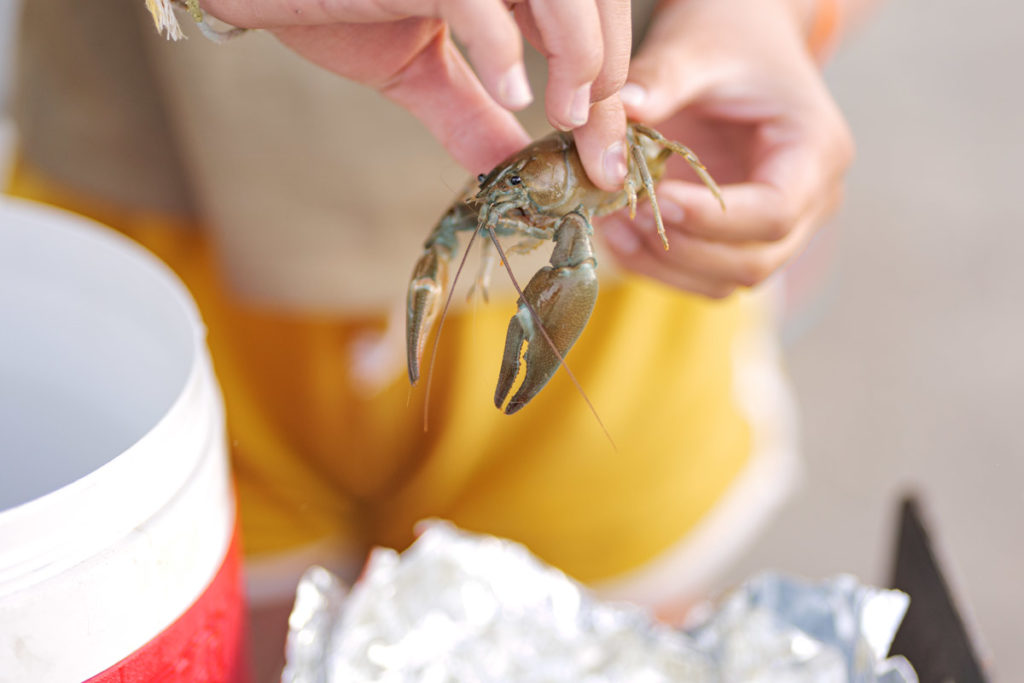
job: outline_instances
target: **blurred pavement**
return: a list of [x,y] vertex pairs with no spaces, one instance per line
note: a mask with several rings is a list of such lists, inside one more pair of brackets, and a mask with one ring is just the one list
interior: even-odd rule
[[1024,5],[989,0],[973,3],[918,0],[889,1],[847,44],[828,69],[830,83],[853,128],[859,147],[844,209],[835,222],[840,234],[838,263],[817,323],[787,346],[787,358],[802,410],[806,479],[795,497],[722,586],[769,567],[817,577],[850,571],[875,584],[888,581],[899,495],[909,488],[921,494],[951,579],[982,638],[982,656],[988,659],[997,680],[1017,680],[1024,667],[1024,451],[1024,298],[1024,97],[1019,70],[1024,63]]

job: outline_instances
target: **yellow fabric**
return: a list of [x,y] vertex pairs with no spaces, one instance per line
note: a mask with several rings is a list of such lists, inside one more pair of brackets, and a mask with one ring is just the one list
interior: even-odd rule
[[568,378],[561,371],[532,403],[515,416],[503,416],[491,403],[512,301],[498,301],[447,320],[434,376],[429,433],[422,432],[423,383],[411,390],[403,374],[375,396],[365,395],[351,383],[350,346],[364,334],[383,330],[385,319],[318,318],[256,310],[235,299],[217,271],[214,249],[198,227],[168,218],[105,205],[60,188],[23,167],[17,169],[10,192],[89,215],[137,240],[171,265],[193,292],[209,330],[209,343],[226,402],[245,547],[249,555],[267,556],[332,536],[364,546],[383,544],[401,548],[411,541],[414,522],[427,517],[447,518],[461,526],[521,540],[544,559],[584,581],[610,578],[643,565],[676,543],[710,509],[749,458],[751,437],[733,396],[733,340],[754,319],[750,300],[738,295],[720,303],[683,295],[645,280],[633,279],[602,289],[592,320],[567,359],[619,447],[614,451]]

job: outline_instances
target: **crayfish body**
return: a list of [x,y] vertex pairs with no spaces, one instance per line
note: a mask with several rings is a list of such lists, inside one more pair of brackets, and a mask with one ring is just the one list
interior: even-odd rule
[[[681,154],[723,206],[721,192],[695,153],[642,124],[630,123],[627,128],[627,174],[622,191],[610,193],[594,186],[585,173],[571,133],[557,132],[538,140],[478,178],[479,186],[466,191],[439,221],[427,239],[410,281],[407,305],[407,359],[410,382],[417,383],[425,343],[441,309],[448,268],[457,251],[456,232],[475,232],[491,241],[505,260],[498,236],[518,239],[508,250],[512,254],[527,251],[550,239],[555,243],[549,265],[539,270],[521,291],[517,311],[510,320],[494,401],[500,410],[519,372],[521,354],[526,365],[523,381],[504,407],[506,415],[518,411],[546,385],[582,332],[596,303],[598,288],[591,219],[629,206],[634,216],[638,196],[646,194],[653,208],[656,224],[666,250],[668,246],[653,186],[663,175],[671,154]],[[478,279],[479,286],[486,291],[486,270]],[[494,262],[487,250],[484,264]]]

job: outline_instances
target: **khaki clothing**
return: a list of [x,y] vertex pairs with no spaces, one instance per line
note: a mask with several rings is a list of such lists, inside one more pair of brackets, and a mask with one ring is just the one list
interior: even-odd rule
[[[169,263],[194,293],[207,326],[214,363],[225,397],[249,576],[270,584],[284,576],[282,598],[313,561],[339,568],[374,544],[405,545],[417,520],[431,515],[522,541],[548,561],[618,597],[657,603],[693,595],[753,533],[787,487],[792,451],[788,398],[773,351],[770,316],[762,298],[743,294],[718,303],[675,291],[637,276],[615,276],[610,259],[600,257],[601,293],[590,323],[567,359],[619,447],[614,451],[569,379],[561,371],[531,404],[514,416],[501,415],[490,403],[514,298],[499,291],[488,305],[451,314],[440,343],[428,433],[422,432],[423,384],[411,390],[404,374],[401,332],[387,323],[390,309],[403,306],[408,278],[424,239],[466,176],[410,115],[369,91],[314,68],[259,32],[217,47],[189,28],[190,41],[171,45],[158,37],[145,10],[110,1],[49,0],[25,5],[16,113],[24,145],[12,192],[88,214],[132,237]],[[539,107],[527,114],[534,132],[545,132]],[[532,267],[517,257],[513,266],[528,277]]]
[[[408,112],[367,88],[344,80],[306,62],[263,32],[251,32],[220,46],[204,39],[186,15],[181,18],[188,40],[177,44],[159,36],[141,2],[50,0],[25,4],[16,114],[27,162],[68,186],[128,205],[200,218],[213,237],[218,257],[236,291],[247,299],[280,309],[322,312],[373,312],[400,304],[423,241],[469,176]],[[521,118],[536,136],[551,130],[537,102]],[[534,91],[543,93],[544,69],[541,59],[530,50],[529,63]],[[525,279],[547,260],[541,252],[517,261]],[[613,259],[603,258],[603,277],[613,277]],[[502,278],[495,277],[497,291],[513,291]]]

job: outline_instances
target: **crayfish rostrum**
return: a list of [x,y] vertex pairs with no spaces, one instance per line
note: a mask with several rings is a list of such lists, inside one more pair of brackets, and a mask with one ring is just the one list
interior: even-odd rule
[[[622,191],[611,193],[595,187],[585,174],[571,133],[556,132],[533,143],[478,178],[479,186],[468,191],[444,214],[427,239],[410,281],[407,304],[407,357],[410,382],[416,384],[425,343],[439,313],[449,265],[457,250],[456,232],[471,231],[491,240],[507,268],[507,260],[497,237],[519,238],[508,251],[514,253],[532,249],[547,239],[556,242],[548,265],[539,270],[521,292],[517,310],[510,321],[495,396],[495,404],[500,410],[518,374],[523,343],[527,343],[524,380],[505,407],[505,414],[515,413],[533,398],[549,381],[584,328],[595,305],[598,290],[591,219],[630,206],[631,217],[635,212],[637,197],[645,192],[651,204],[659,233],[667,250],[668,244],[654,192],[654,183],[663,175],[668,158],[675,152],[685,159],[723,206],[720,190],[696,155],[682,144],[668,140],[652,128],[633,122],[627,126],[627,173]],[[485,286],[485,274],[477,282]]]

